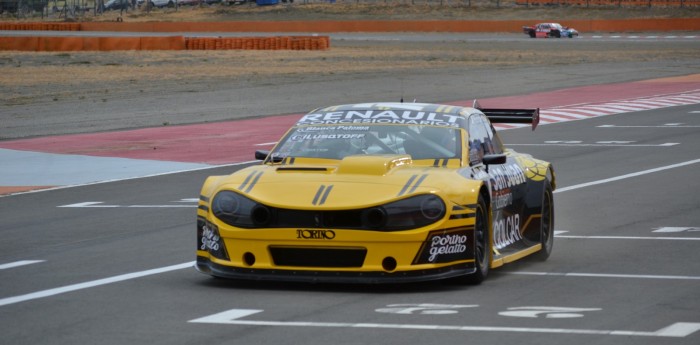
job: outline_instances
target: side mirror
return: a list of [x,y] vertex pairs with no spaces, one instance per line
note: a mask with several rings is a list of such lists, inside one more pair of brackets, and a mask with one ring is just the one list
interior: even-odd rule
[[269,154],[271,152],[267,150],[256,150],[255,153],[255,159],[258,160],[265,160]]
[[507,158],[505,154],[486,154],[488,155],[484,155],[483,160],[482,158],[483,163],[486,167],[486,172],[488,172],[488,169],[489,165],[496,164],[505,164],[507,160]]
[[[255,153],[255,159],[258,160],[266,160],[270,154],[270,150],[256,150]],[[269,159],[273,163],[279,163],[283,161],[284,157],[276,156],[274,156]]]

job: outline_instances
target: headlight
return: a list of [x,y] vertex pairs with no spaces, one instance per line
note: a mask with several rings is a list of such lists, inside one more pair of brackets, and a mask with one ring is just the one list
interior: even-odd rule
[[272,213],[267,207],[234,192],[230,191],[220,191],[214,198],[211,207],[213,214],[219,219],[225,223],[233,226],[240,227],[249,228],[257,226],[263,226],[269,223],[272,218]]
[[446,210],[444,202],[437,196],[431,194],[409,198],[377,207],[364,210],[362,214],[363,225],[369,228],[391,231],[393,230],[417,228],[431,224],[444,217]]

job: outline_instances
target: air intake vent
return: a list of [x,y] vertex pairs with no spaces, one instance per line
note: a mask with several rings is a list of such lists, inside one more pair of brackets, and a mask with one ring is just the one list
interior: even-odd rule
[[275,266],[317,267],[340,268],[362,267],[367,251],[365,248],[310,248],[288,247],[270,247],[269,249]]

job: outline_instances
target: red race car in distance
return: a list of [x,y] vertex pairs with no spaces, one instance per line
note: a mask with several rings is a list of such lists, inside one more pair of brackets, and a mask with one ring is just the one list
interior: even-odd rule
[[575,29],[568,27],[563,26],[558,23],[539,23],[534,26],[523,26],[523,32],[528,35],[532,38],[557,38],[566,37],[571,38],[579,36],[579,32]]

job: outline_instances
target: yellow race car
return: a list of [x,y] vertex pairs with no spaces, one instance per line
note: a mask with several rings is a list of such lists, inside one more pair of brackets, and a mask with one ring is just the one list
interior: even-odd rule
[[316,109],[305,115],[287,132],[271,151],[256,151],[255,156],[263,163],[237,171],[230,175],[208,177],[202,187],[197,214],[196,270],[217,277],[258,280],[371,283],[408,282],[452,278],[478,284],[487,277],[490,269],[532,254],[542,259],[549,257],[553,246],[554,216],[552,192],[555,188],[555,175],[551,164],[505,148],[491,123],[531,123],[533,131],[539,120],[539,109],[483,109],[475,102],[473,107],[415,103],[375,103],[340,105]]

